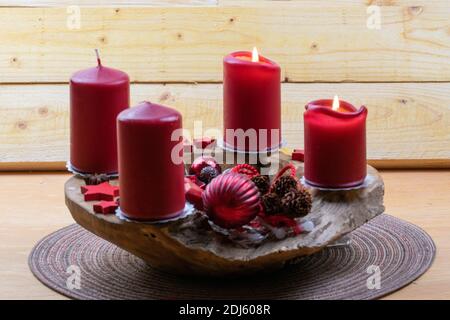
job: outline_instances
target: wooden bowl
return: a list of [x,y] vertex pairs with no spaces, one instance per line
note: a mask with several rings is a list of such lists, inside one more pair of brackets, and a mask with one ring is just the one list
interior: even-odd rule
[[[167,272],[179,274],[210,276],[232,276],[276,269],[295,262],[296,258],[316,252],[380,214],[384,212],[383,200],[384,186],[382,179],[376,170],[369,166],[365,186],[359,189],[342,191],[325,191],[312,188],[313,200],[312,212],[306,217],[314,222],[315,227],[311,232],[280,240],[268,240],[252,248],[243,248],[230,241],[220,234],[211,230],[202,215],[194,214],[176,221],[160,224],[152,224],[124,221],[113,215],[94,214],[93,209],[93,202],[85,202],[80,191],[80,186],[84,185],[84,181],[76,177],[70,178],[65,185],[66,203],[73,217],[78,224],[100,237],[143,259],[152,266]],[[288,162],[294,163],[298,169],[298,175],[302,177],[303,163],[293,161],[283,154],[279,159],[281,165]],[[116,179],[112,184],[118,184]]]

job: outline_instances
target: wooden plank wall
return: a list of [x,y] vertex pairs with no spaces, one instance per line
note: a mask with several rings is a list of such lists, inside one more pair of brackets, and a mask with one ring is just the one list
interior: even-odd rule
[[[94,65],[93,48],[100,48],[104,64],[127,71],[133,81],[132,103],[147,99],[174,106],[183,113],[185,127],[192,128],[195,120],[202,119],[204,128],[220,128],[222,121],[222,57],[231,51],[251,49],[255,44],[263,54],[278,62],[282,66],[283,122],[284,136],[291,147],[301,147],[303,138],[302,109],[308,101],[321,97],[332,97],[335,93],[357,105],[365,104],[369,108],[368,129],[368,156],[372,164],[381,167],[450,167],[450,5],[447,0],[372,0],[237,1],[233,0],[159,1],[144,4],[140,1],[111,1],[107,7],[88,7],[96,1],[62,1],[57,8],[54,1],[0,1],[0,134],[0,170],[62,169],[68,155],[68,80],[73,71]],[[369,5],[380,5],[381,29],[369,29],[366,25]],[[67,21],[72,13],[62,4],[80,3],[80,28],[68,28]]]

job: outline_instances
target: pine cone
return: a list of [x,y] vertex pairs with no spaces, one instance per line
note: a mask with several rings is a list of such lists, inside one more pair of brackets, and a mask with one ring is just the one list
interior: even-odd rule
[[256,176],[251,179],[254,183],[260,192],[261,196],[262,195],[266,194],[269,190],[270,184],[270,180],[268,176],[264,175],[259,175],[257,176]]
[[296,189],[298,188],[298,184],[297,179],[291,176],[282,176],[274,183],[273,190],[273,191],[277,194],[282,197],[292,189]]
[[109,181],[110,180],[107,174],[93,174],[92,175],[88,175],[82,179],[84,180],[86,185],[97,185],[103,182]]
[[310,193],[305,189],[298,190],[292,190],[285,194],[281,200],[281,205],[283,212],[294,217],[301,217],[305,216],[310,212],[312,205],[312,197]]
[[211,166],[207,166],[202,169],[199,175],[198,179],[203,182],[207,184],[211,182],[211,180],[218,176],[219,175],[219,171],[215,168]]
[[267,194],[266,194],[261,197],[262,205],[266,214],[276,214],[281,212],[281,204],[280,199],[278,195],[274,193],[269,193]]

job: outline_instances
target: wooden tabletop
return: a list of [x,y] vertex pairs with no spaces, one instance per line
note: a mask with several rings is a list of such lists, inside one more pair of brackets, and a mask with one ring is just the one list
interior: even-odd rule
[[[36,242],[49,233],[74,222],[64,203],[63,185],[70,175],[65,173],[1,173],[0,178],[0,202],[3,207],[0,216],[0,299],[66,299],[63,296],[49,289],[36,280],[29,270],[27,260],[30,251]],[[434,264],[428,272],[408,286],[390,295],[385,299],[450,299],[450,170],[415,170],[401,171],[381,171],[386,186],[385,201],[387,213],[414,223],[426,230],[433,238],[437,247],[437,254]]]

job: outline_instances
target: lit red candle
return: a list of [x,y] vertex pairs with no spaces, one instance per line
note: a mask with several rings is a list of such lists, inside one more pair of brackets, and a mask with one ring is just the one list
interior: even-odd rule
[[126,110],[119,114],[117,121],[118,131],[120,204],[121,213],[129,218],[139,220],[156,220],[173,218],[181,214],[185,206],[184,179],[184,168],[182,160],[183,152],[181,147],[177,159],[172,159],[172,151],[178,145],[182,145],[182,134],[179,141],[172,141],[173,132],[182,128],[182,116],[177,110],[148,102],[144,102],[139,105]]
[[81,173],[103,173],[112,174],[118,171],[117,157],[116,118],[121,111],[129,107],[129,76],[124,72],[103,66],[98,58],[98,66],[76,72],[70,79],[70,164],[73,169]]
[[[264,151],[279,147],[281,140],[281,109],[280,86],[280,67],[274,62],[258,54],[255,47],[254,52],[234,52],[225,57],[223,62],[224,72],[224,107],[223,111],[224,131],[224,140],[225,146],[231,149],[242,151]],[[250,129],[254,129],[256,133],[254,142],[250,143],[250,139],[240,140],[232,133],[240,129],[245,132]]]
[[340,101],[336,99],[318,100],[308,103],[304,115],[304,150],[305,154],[304,163],[304,175],[306,182],[314,186],[328,188],[346,188],[360,185],[366,177],[366,125],[367,109],[363,106],[357,109],[348,102]]

